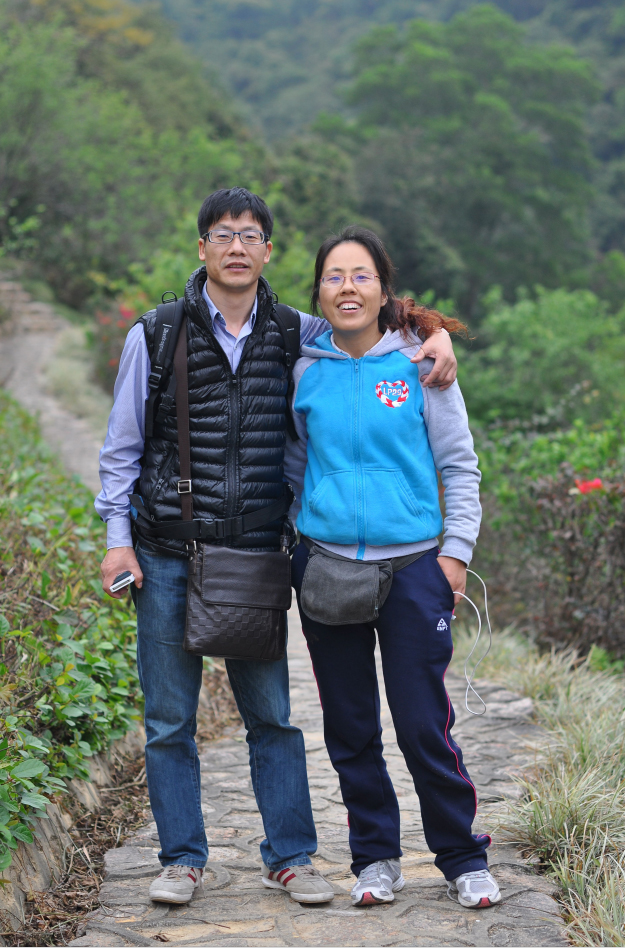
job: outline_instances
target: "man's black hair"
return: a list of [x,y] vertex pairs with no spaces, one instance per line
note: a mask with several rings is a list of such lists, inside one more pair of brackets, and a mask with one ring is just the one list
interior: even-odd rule
[[205,199],[198,214],[198,229],[200,238],[225,216],[229,214],[234,218],[238,218],[249,211],[264,233],[270,238],[273,230],[273,215],[263,199],[243,187],[237,187],[230,189],[221,189],[214,192]]

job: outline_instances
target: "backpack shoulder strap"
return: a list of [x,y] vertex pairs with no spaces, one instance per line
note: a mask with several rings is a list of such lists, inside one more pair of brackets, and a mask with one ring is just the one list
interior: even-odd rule
[[184,314],[184,297],[175,301],[159,304],[156,310],[153,350],[151,354],[151,371],[148,379],[149,393],[146,407],[145,438],[152,437],[153,431],[156,399],[164,387],[171,374],[176,346]]
[[299,312],[288,305],[276,303],[274,307],[274,314],[284,340],[285,345],[288,374],[287,409],[286,421],[287,425],[287,432],[293,441],[299,440],[292,417],[291,402],[293,390],[293,368],[299,356],[300,346],[300,336],[301,322]]
[[287,305],[278,303],[274,305],[274,312],[284,340],[287,354],[287,365],[291,374],[296,360],[299,356],[300,344],[300,329],[301,323],[299,311]]

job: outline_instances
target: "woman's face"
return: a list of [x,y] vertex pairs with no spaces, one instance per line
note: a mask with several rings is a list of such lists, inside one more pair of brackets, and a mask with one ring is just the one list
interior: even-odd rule
[[[319,301],[323,314],[337,332],[359,334],[377,326],[379,313],[386,300],[373,259],[367,249],[358,243],[351,241],[339,244],[327,256],[321,278],[344,277],[343,283],[338,280],[336,286],[328,285],[328,279],[320,284]],[[359,282],[358,275],[374,275],[374,280]]]

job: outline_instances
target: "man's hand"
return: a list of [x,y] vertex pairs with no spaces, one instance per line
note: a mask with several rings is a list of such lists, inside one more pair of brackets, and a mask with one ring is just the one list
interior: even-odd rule
[[450,387],[457,377],[457,362],[449,333],[442,328],[433,332],[431,336],[424,342],[419,351],[412,359],[412,363],[419,363],[425,358],[431,358],[435,360],[435,364],[430,373],[421,378],[421,384],[426,387],[439,387],[442,392]]
[[[466,579],[467,567],[465,563],[455,558],[444,556],[438,556],[437,560],[451,587],[454,593],[465,593],[466,587]],[[454,595],[454,604],[457,605],[463,598],[459,595]]]
[[118,592],[112,594],[110,587],[117,575],[125,571],[129,571],[135,576],[135,585],[141,589],[143,579],[143,575],[137,560],[134,550],[132,546],[113,548],[108,551],[101,565],[102,588],[111,598],[120,599],[130,587],[126,587]]

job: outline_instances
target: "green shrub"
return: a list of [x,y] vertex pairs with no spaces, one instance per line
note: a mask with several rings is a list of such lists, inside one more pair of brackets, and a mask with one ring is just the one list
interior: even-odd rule
[[535,297],[525,296],[512,305],[504,303],[497,292],[492,293],[488,304],[488,314],[480,325],[473,347],[461,357],[459,377],[472,422],[488,423],[496,419],[531,421],[536,415],[558,413],[560,424],[576,419],[595,422],[604,418],[617,407],[625,405],[625,384],[622,369],[625,352],[625,308],[612,315],[607,304],[588,290],[569,291],[562,289],[549,291],[538,288]]
[[140,694],[136,668],[136,623],[130,601],[105,600],[98,579],[98,561],[104,545],[104,527],[95,514],[91,493],[63,473],[40,438],[35,422],[0,390],[0,437],[3,447],[0,463],[0,570],[3,596],[0,600],[0,870],[6,868],[19,841],[31,841],[34,818],[43,816],[51,795],[65,789],[64,779],[88,778],[87,759],[127,733],[140,717]]

